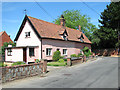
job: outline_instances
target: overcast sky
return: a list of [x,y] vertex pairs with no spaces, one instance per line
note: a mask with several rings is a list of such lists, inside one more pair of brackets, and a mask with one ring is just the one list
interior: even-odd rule
[[[11,37],[11,38],[13,41],[19,29],[25,15],[24,11],[26,8],[27,12],[27,15],[30,16],[40,19],[44,20],[45,21],[51,22],[55,19],[62,14],[63,11],[68,10],[72,10],[72,9],[76,10],[80,10],[82,15],[88,15],[91,19],[91,23],[92,23],[98,27],[99,21],[98,23],[98,19],[100,19],[100,15],[99,14],[104,11],[105,8],[106,10],[106,5],[110,4],[110,2],[84,2],[88,5],[83,4],[85,3],[79,2],[39,2],[39,4],[49,13],[47,14],[34,2],[6,2],[2,3],[2,30],[7,32]],[[48,15],[49,14],[51,15]]]

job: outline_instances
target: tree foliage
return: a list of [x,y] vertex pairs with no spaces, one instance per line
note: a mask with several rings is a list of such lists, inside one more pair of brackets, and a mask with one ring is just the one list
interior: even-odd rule
[[[67,10],[62,13],[65,19],[66,23],[65,24],[66,26],[71,28],[79,30],[78,29],[80,28],[78,27],[80,24],[81,28],[81,29],[90,40],[91,40],[92,32],[97,29],[96,26],[91,23],[90,22],[90,18],[86,15],[82,15],[80,12],[80,10]],[[60,16],[52,22],[55,22],[53,23],[60,25],[60,17],[62,16]]]
[[120,2],[112,2],[108,5],[107,5],[105,10],[104,11],[103,13],[102,11],[100,18],[102,18],[98,21],[102,24],[98,26],[101,28],[97,30],[98,31],[93,32],[94,40],[93,38],[94,43],[94,47],[95,46],[102,48],[114,48],[119,46],[118,43],[118,29],[120,32],[120,26],[119,28],[120,24]]
[[16,46],[16,44],[11,42],[5,42],[1,48],[0,50],[0,54],[4,56],[5,54],[5,47],[8,47],[9,44],[13,45],[11,46]]

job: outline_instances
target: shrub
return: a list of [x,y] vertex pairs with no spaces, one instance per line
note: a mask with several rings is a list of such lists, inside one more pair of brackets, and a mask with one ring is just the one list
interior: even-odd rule
[[20,61],[13,63],[12,66],[17,65],[21,65],[26,63],[22,62],[18,62]]
[[39,63],[41,61],[39,59],[35,59],[35,63]]
[[62,59],[65,61],[67,61],[67,58]]
[[88,57],[90,56],[88,55],[92,55],[92,53],[88,47],[84,47],[83,51],[87,58]]
[[61,55],[60,51],[58,50],[54,52],[52,59],[57,61],[58,60],[60,59]]
[[63,59],[59,59],[60,64],[61,63],[64,63],[64,60]]
[[66,56],[60,56],[60,59],[62,59]]
[[75,54],[71,54],[70,57],[77,57],[77,55]]
[[81,53],[80,53],[76,56],[79,57],[83,54]]
[[2,62],[0,62],[0,67],[1,67],[8,66]]

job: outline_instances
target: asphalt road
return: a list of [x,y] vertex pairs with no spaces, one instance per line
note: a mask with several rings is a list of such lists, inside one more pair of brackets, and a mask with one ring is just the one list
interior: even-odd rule
[[118,88],[118,58],[116,57],[101,57],[103,58],[98,58],[98,60],[92,61],[86,63],[80,64],[75,65],[71,67],[59,67],[61,68],[48,67],[48,69],[50,72],[45,75],[45,77],[36,76],[34,77],[18,80],[6,83],[2,85],[4,89],[5,88]]

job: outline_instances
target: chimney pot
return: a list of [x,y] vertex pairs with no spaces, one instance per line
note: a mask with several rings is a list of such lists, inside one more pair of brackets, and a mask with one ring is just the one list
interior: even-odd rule
[[81,27],[79,24],[79,31],[82,32]]
[[60,21],[60,25],[65,26],[65,20],[63,15],[61,15]]

